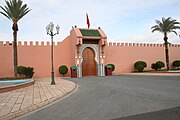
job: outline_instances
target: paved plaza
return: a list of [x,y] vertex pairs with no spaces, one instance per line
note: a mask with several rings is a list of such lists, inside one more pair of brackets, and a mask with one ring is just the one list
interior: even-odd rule
[[0,93],[0,120],[13,119],[11,118],[17,117],[30,112],[54,102],[62,98],[70,93],[76,88],[76,84],[72,82],[65,80],[59,79],[61,78],[56,78],[56,85],[50,85],[51,79],[35,79],[35,81],[34,85],[27,87],[11,91],[2,93]]
[[161,74],[160,76],[149,76],[135,75],[124,75],[105,77],[84,77],[80,79],[67,79],[78,84],[78,89],[70,96],[52,105],[42,109],[15,119],[20,120],[145,120],[179,120],[180,116],[180,82],[180,76],[174,74],[174,76],[165,75]]

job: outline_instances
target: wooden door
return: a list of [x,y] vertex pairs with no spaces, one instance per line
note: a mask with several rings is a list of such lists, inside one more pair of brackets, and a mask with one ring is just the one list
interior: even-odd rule
[[82,54],[83,59],[82,66],[82,76],[96,76],[96,64],[94,58],[95,58],[95,54],[93,50],[91,48],[87,47],[88,48],[85,48]]

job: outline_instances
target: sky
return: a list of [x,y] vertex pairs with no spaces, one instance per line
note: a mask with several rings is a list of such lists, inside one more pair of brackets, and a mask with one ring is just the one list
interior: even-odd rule
[[[54,41],[61,41],[65,39],[70,33],[71,27],[76,25],[79,28],[87,28],[86,19],[86,11],[89,17],[90,23],[90,28],[96,28],[101,27],[107,35],[107,40],[110,42],[145,43],[163,43],[163,34],[158,32],[151,33],[151,27],[156,24],[155,20],[161,20],[163,16],[164,18],[171,17],[175,20],[180,21],[180,0],[23,0],[23,3],[27,4],[31,11],[18,22],[19,27],[18,36],[18,41],[50,41],[50,36],[46,34],[46,27],[51,21],[56,25],[60,25],[60,34],[54,36]],[[12,22],[8,19],[0,14],[0,41],[13,41]],[[175,35],[173,32],[168,35],[170,43],[180,44],[180,37]],[[5,6],[5,0],[0,0],[0,6]],[[180,30],[177,30],[178,34],[180,34]]]

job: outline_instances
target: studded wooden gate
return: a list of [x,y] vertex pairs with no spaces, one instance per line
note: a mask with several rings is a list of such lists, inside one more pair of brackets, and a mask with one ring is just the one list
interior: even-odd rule
[[94,58],[95,58],[95,54],[93,50],[91,48],[87,47],[88,48],[85,48],[82,54],[83,59],[82,66],[82,76],[96,76],[97,75],[96,68],[96,64]]

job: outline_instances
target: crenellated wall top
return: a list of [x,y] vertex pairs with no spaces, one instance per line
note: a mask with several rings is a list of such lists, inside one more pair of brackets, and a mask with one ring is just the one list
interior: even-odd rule
[[[126,46],[131,47],[136,47],[134,46],[141,47],[164,47],[164,44],[158,44],[142,43],[128,43],[112,42],[108,42],[107,45],[107,47],[117,47],[119,46],[124,47],[128,47]],[[18,46],[50,46],[51,44],[51,42],[39,41],[19,41],[18,44]],[[12,46],[12,42],[6,41],[5,42],[1,41],[0,42],[0,46]],[[180,44],[169,44],[169,47],[180,47]],[[61,44],[63,42],[53,42],[55,47],[56,46],[57,46]]]
[[[164,44],[158,44],[144,43],[126,43],[114,42],[110,42],[106,45],[109,47],[113,47],[120,46],[124,47],[122,46],[127,47],[127,46],[130,47],[136,47],[134,46],[139,47],[164,47]],[[169,44],[169,47],[180,47],[180,44]]]
[[[17,45],[20,46],[50,46],[51,44],[51,42],[41,41],[18,41]],[[0,41],[0,46],[11,46],[13,42],[11,41]],[[55,46],[57,46],[62,43],[60,42],[53,42],[54,47]]]

